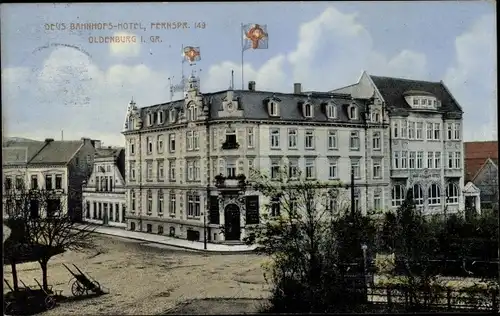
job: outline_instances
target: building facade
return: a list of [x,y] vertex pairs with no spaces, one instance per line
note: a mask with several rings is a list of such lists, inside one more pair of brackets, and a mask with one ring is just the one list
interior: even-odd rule
[[299,84],[295,84],[293,93],[286,94],[255,90],[255,82],[250,82],[247,90],[230,90],[207,94],[200,93],[198,78],[190,77],[185,99],[162,104],[138,108],[133,101],[129,104],[123,133],[126,139],[127,229],[169,235],[201,241],[205,235],[210,242],[240,240],[245,237],[245,226],[256,224],[266,198],[239,185],[252,168],[267,172],[273,177],[280,166],[288,165],[291,173],[298,169],[309,179],[332,180],[349,183],[351,168],[355,174],[355,206],[363,212],[372,209],[383,209],[390,195],[389,118],[381,105],[374,104],[372,99],[353,99],[349,94],[331,93],[303,93]]
[[125,184],[125,148],[96,148],[93,170],[88,180],[83,187],[83,206],[84,212],[83,221],[95,224],[126,228],[125,213],[126,213]]
[[388,113],[390,122],[389,145],[390,168],[391,196],[389,207],[396,208],[402,204],[410,188],[416,205],[425,210],[427,214],[454,212],[464,209],[464,200],[463,196],[464,184],[463,172],[464,168],[462,109],[442,82],[433,82],[374,76],[369,75],[364,71],[358,83],[332,91],[339,93],[349,93],[355,98],[373,98],[375,104],[379,105]]
[[[39,205],[39,201],[33,201],[30,205],[30,212],[42,216],[49,216],[59,214],[68,214],[75,220],[81,220],[82,212],[81,206],[82,197],[81,186],[91,172],[95,148],[99,142],[83,137],[80,141],[56,141],[47,138],[44,142],[38,141],[8,141],[3,144],[3,164],[4,202],[7,197],[6,192],[19,192],[25,190],[44,190],[52,192],[50,198],[45,206]],[[8,214],[9,210],[4,208],[4,216]]]

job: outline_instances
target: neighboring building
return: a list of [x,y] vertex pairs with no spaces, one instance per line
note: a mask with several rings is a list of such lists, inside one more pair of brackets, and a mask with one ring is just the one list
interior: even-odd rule
[[185,99],[138,109],[133,101],[129,105],[123,133],[126,139],[127,224],[129,229],[202,240],[207,226],[207,239],[213,241],[241,240],[245,235],[245,226],[258,223],[260,208],[268,199],[239,186],[240,175],[247,176],[251,167],[268,172],[274,176],[279,166],[289,164],[291,173],[298,169],[311,179],[339,180],[347,185],[350,181],[350,169],[354,168],[356,189],[354,201],[360,210],[385,208],[385,201],[390,198],[389,175],[389,139],[388,118],[380,105],[369,105],[371,100],[352,99],[349,94],[329,93],[302,93],[300,84],[294,84],[294,92],[290,94],[256,91],[254,82],[250,82],[248,90],[229,90],[201,95],[199,88],[199,80],[193,76],[189,78]]
[[[81,187],[83,181],[88,178],[91,171],[96,142],[86,137],[79,141],[56,141],[47,138],[44,142],[27,140],[18,141],[14,140],[4,142],[2,150],[3,158],[3,184],[4,194],[12,189],[42,189],[53,190],[55,196],[49,200],[45,209],[34,201],[31,206],[31,211],[43,216],[60,213],[67,213],[75,220],[81,220],[82,212],[81,206],[82,196]],[[4,215],[10,211],[4,209]]]
[[83,187],[83,202],[84,216],[83,220],[87,222],[111,226],[126,227],[125,216],[126,211],[125,186],[125,148],[109,148],[96,148],[93,171],[87,182]]
[[467,183],[469,181],[475,185],[480,193],[480,203],[481,209],[498,209],[499,193],[498,170],[498,141],[485,141],[483,142],[468,142],[464,143],[465,147],[465,178]]
[[402,204],[408,189],[412,189],[415,202],[430,214],[435,213],[454,212],[464,209],[463,191],[464,187],[463,167],[462,110],[460,106],[442,82],[434,82],[411,80],[396,78],[372,76],[364,72],[357,83],[343,88],[334,90],[331,92],[352,94],[353,98],[364,99],[374,98],[374,103],[390,116],[390,147],[391,167],[390,175],[392,190],[392,200],[391,205],[395,208]]

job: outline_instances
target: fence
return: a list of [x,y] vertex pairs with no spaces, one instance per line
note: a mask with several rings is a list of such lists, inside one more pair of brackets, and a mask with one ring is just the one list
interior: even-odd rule
[[431,311],[435,310],[458,311],[490,311],[499,312],[499,295],[498,291],[482,289],[476,289],[458,290],[450,288],[439,287],[433,287],[417,290],[399,286],[393,286],[377,287],[372,286],[367,289],[368,299],[369,303],[387,305],[389,310],[397,310],[402,309],[406,311]]

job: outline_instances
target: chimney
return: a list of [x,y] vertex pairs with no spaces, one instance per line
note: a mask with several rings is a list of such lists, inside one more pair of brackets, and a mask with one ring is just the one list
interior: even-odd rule
[[294,83],[294,94],[300,94],[302,93],[301,89],[302,91],[301,87],[301,83]]
[[100,140],[93,140],[91,141],[93,146],[95,146],[93,147],[97,149],[101,148],[101,146],[102,144]]
[[255,81],[249,81],[248,86],[248,90],[251,91],[255,91],[256,84]]
[[53,142],[55,140],[52,138],[46,138],[45,141],[47,143]]

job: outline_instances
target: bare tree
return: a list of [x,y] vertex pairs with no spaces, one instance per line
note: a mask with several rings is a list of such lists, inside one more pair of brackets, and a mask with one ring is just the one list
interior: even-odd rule
[[74,222],[70,216],[63,211],[67,196],[61,192],[52,190],[27,190],[24,185],[19,185],[7,194],[7,210],[8,222],[16,223],[12,230],[16,229],[17,239],[17,248],[24,251],[12,251],[13,262],[19,262],[24,257],[29,257],[39,262],[42,270],[42,286],[48,291],[47,265],[52,257],[67,250],[81,251],[93,247],[93,229],[89,226],[82,226]]

